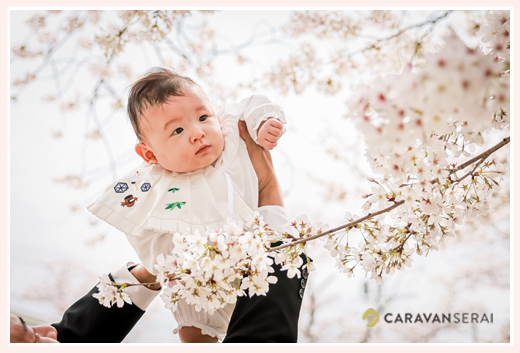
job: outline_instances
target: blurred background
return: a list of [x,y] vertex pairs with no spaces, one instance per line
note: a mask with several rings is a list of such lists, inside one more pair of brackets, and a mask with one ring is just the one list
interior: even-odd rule
[[[88,213],[86,207],[111,181],[126,174],[140,161],[133,148],[137,141],[126,115],[126,98],[130,84],[153,66],[167,66],[198,81],[217,108],[259,92],[284,107],[289,120],[287,132],[272,153],[290,219],[305,214],[314,222],[322,221],[332,227],[344,224],[344,212],[361,214],[362,195],[371,192],[367,176],[374,176],[364,158],[364,139],[349,117],[345,103],[359,84],[369,84],[377,75],[400,72],[407,63],[421,64],[422,54],[442,46],[442,36],[450,25],[471,47],[479,44],[478,32],[486,11],[375,11],[371,10],[329,11],[230,10],[216,11],[48,11],[10,10],[10,165],[9,310],[28,319],[31,324],[58,322],[64,310],[97,283],[97,276],[114,270],[129,261],[140,261],[122,234]],[[334,267],[334,261],[319,241],[308,248],[317,269],[310,277],[300,318],[299,342],[349,343],[370,342],[509,342],[510,304],[510,224],[509,177],[490,203],[489,214],[477,224],[466,224],[457,229],[457,237],[443,243],[440,251],[415,257],[412,267],[387,278],[381,287],[360,272],[350,279]],[[361,315],[371,307],[383,313],[493,313],[493,324],[388,324],[382,320],[375,328],[368,328]],[[124,342],[180,342],[171,332],[177,323],[157,298]],[[509,160],[509,148],[498,151],[501,159]]]

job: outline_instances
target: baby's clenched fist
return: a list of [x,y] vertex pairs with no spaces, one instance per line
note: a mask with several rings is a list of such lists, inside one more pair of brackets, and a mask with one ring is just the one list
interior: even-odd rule
[[274,118],[270,118],[266,121],[262,122],[258,131],[258,141],[259,145],[268,150],[272,149],[276,146],[279,139],[282,133],[283,126],[281,122]]

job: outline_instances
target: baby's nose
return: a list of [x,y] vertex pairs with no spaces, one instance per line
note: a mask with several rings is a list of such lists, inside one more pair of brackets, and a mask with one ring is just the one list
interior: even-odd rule
[[197,129],[192,135],[192,142],[194,142],[203,138],[204,136],[205,138],[205,132],[203,130]]

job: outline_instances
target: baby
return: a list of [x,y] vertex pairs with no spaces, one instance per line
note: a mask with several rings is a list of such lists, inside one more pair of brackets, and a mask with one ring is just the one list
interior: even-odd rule
[[[132,85],[128,103],[128,111],[131,122],[139,141],[134,150],[145,162],[124,178],[112,183],[98,199],[88,207],[92,213],[125,233],[147,270],[153,274],[157,274],[154,264],[158,254],[170,253],[173,246],[172,239],[173,233],[198,230],[202,233],[208,228],[219,229],[231,220],[240,222],[247,221],[258,207],[258,180],[248,155],[245,144],[238,134],[238,120],[245,120],[251,136],[258,144],[269,150],[275,147],[284,130],[285,116],[281,108],[263,96],[255,95],[236,104],[225,106],[216,113],[209,99],[199,86],[190,79],[165,69],[159,68],[151,71]],[[197,312],[194,307],[181,299],[174,314],[179,326],[174,332],[189,328],[193,342],[203,342],[209,335],[222,340],[235,305],[229,305],[216,311],[212,316],[202,310]]]

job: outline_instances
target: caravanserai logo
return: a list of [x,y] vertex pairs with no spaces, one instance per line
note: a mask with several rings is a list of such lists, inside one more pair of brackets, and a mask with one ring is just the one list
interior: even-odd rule
[[369,319],[369,323],[365,326],[369,327],[373,327],[378,323],[380,319],[379,315],[375,309],[371,308],[370,308],[366,310],[362,317],[363,320]]
[[[486,314],[470,313],[421,313],[414,314],[410,313],[386,313],[383,317],[385,322],[391,324],[395,323],[414,324],[432,324],[437,323],[472,324],[493,323],[493,313]],[[367,327],[374,327],[380,321],[380,317],[376,310],[372,308],[368,308],[364,313],[362,317],[363,320],[369,320]]]
[[384,315],[384,321],[388,323],[452,323],[456,324],[461,323],[465,324],[468,323],[474,323],[478,324],[483,323],[493,323],[493,313],[488,314],[468,313],[443,313],[439,314],[427,313],[429,314],[423,313],[413,314],[409,313],[399,314],[388,313]]

